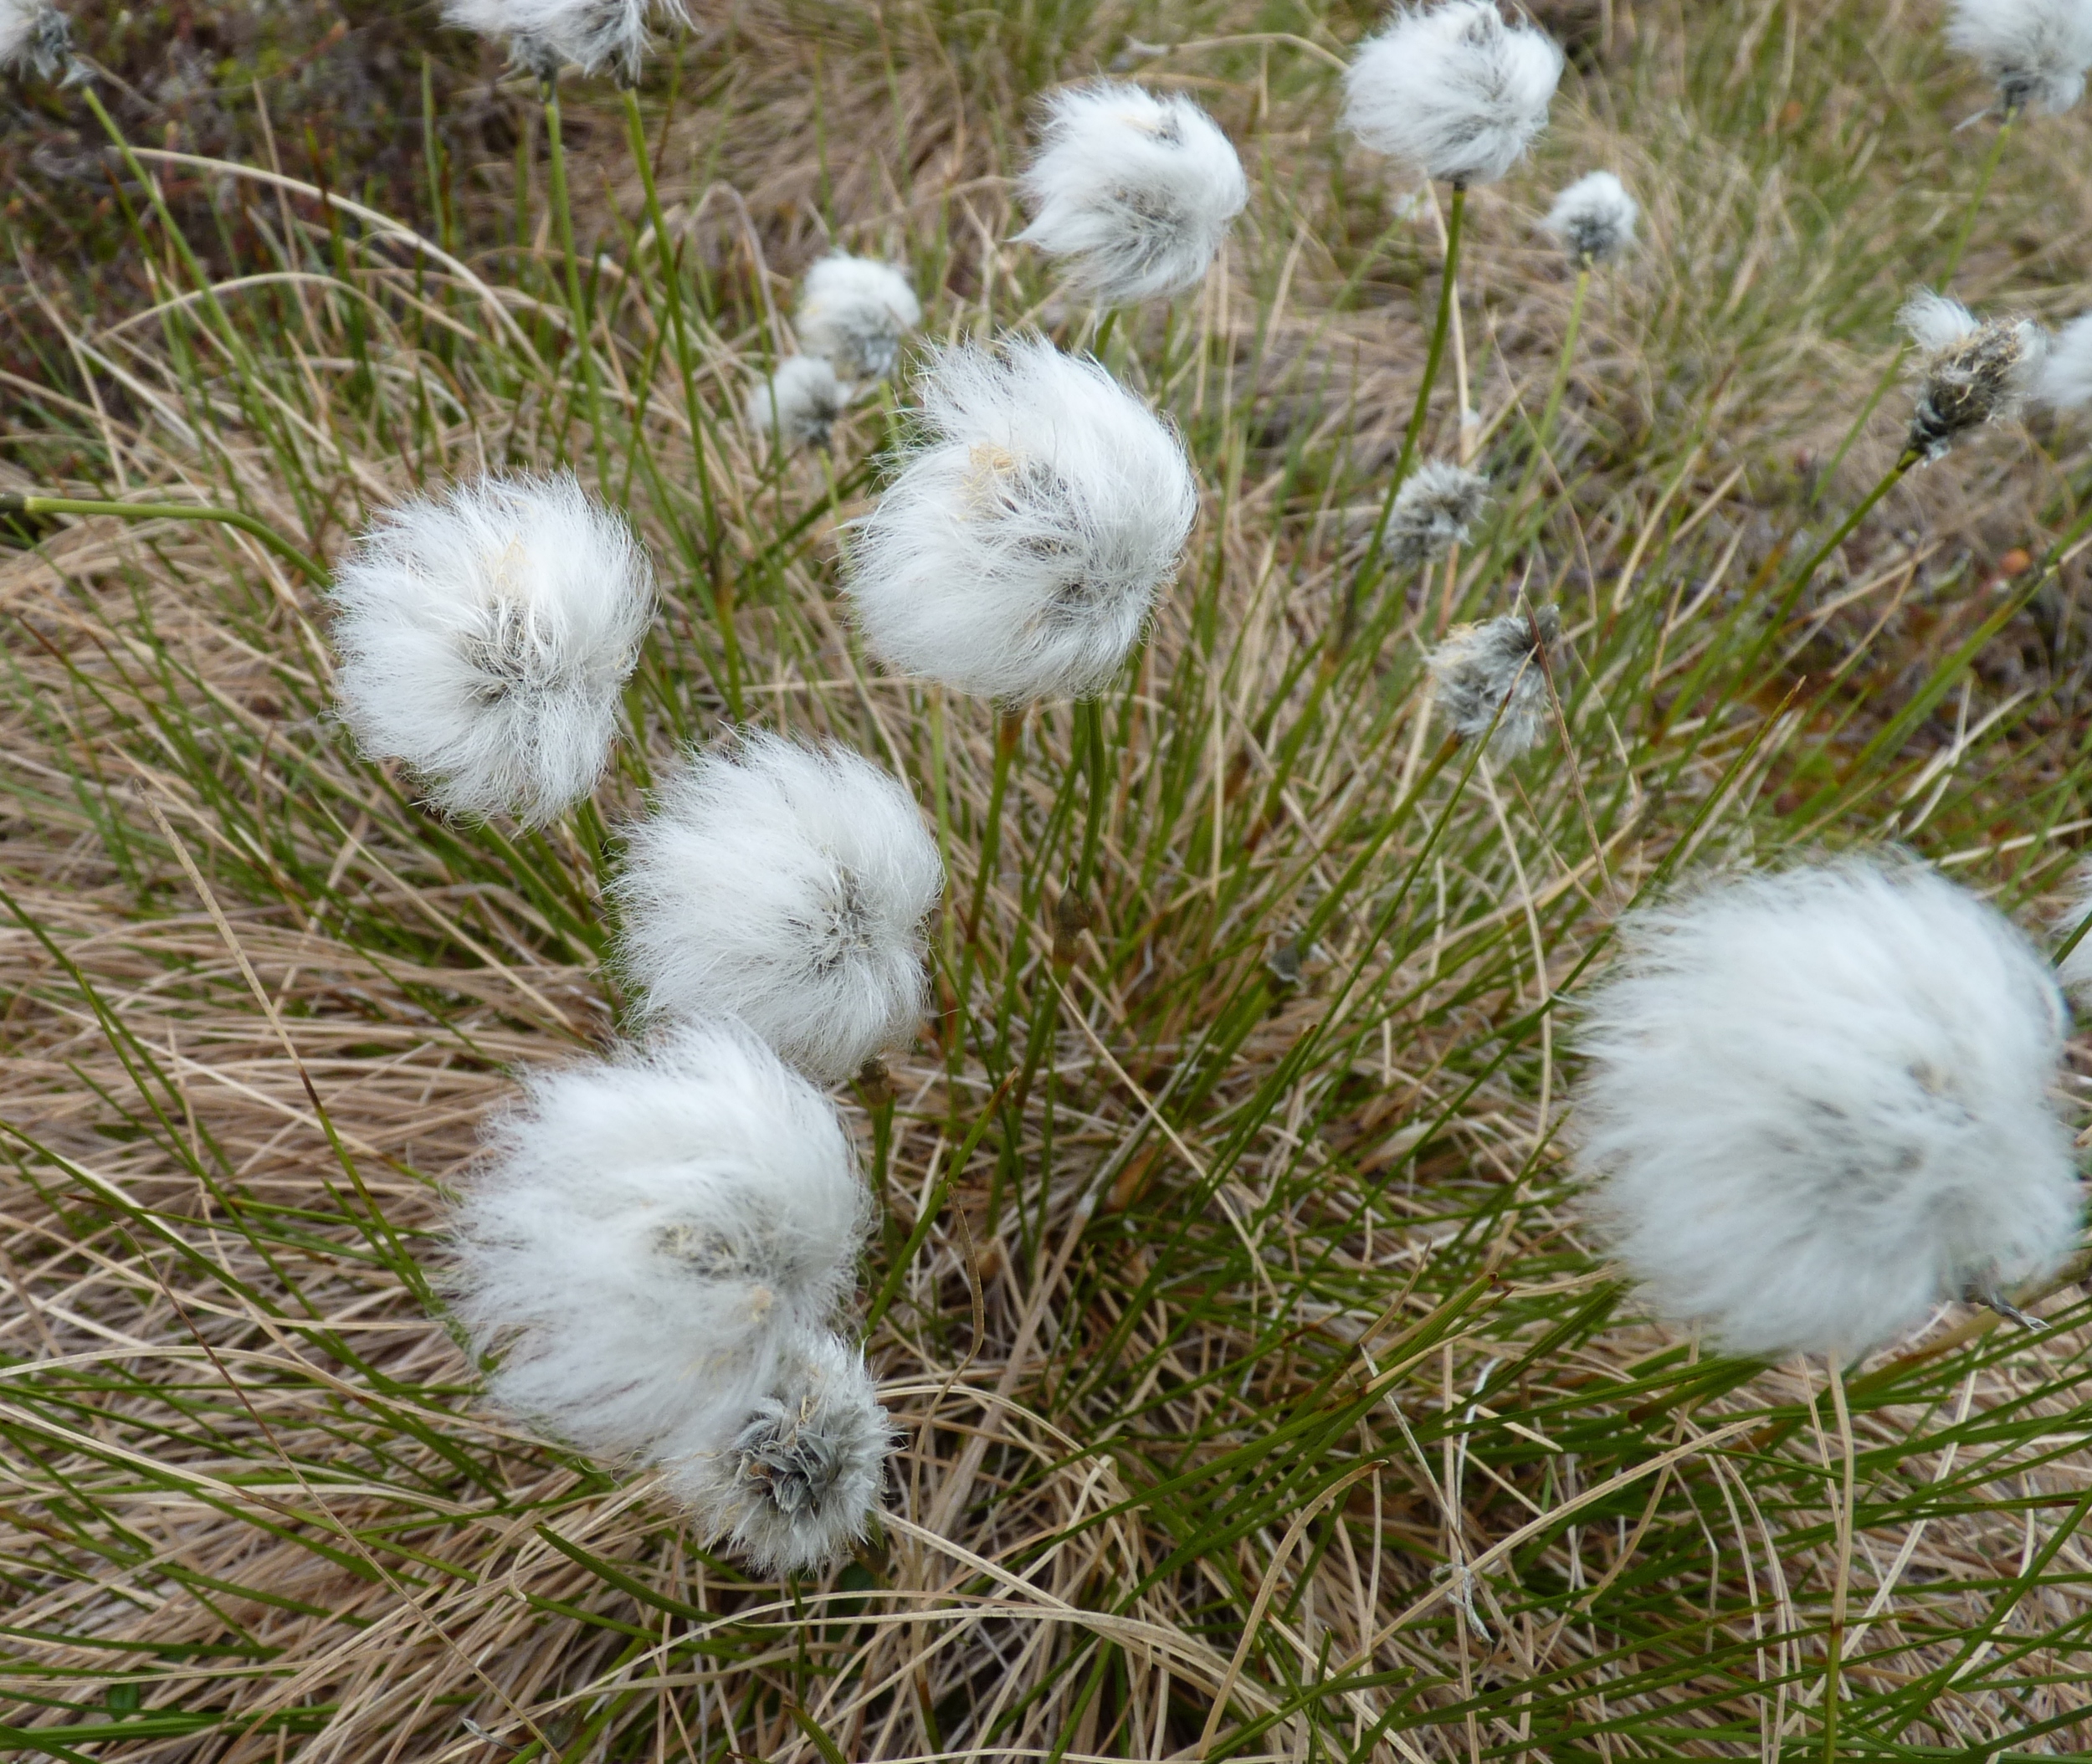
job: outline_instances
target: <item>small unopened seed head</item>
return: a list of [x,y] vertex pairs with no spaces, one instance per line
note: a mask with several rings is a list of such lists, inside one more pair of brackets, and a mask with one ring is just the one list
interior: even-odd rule
[[1541,225],[1560,240],[1569,258],[1579,265],[1587,266],[1613,262],[1633,244],[1639,207],[1614,173],[1595,170],[1563,189]]
[[1051,99],[1041,150],[1024,173],[1020,187],[1034,218],[1018,238],[1068,260],[1072,284],[1110,305],[1177,294],[1201,280],[1248,197],[1248,186],[1235,149],[1210,117],[1187,96],[1159,97],[1135,85],[1102,82],[1059,91]]
[[401,758],[424,777],[436,807],[469,818],[510,812],[529,824],[545,823],[593,788],[615,735],[622,693],[651,618],[654,585],[646,556],[621,517],[590,500],[570,474],[490,478],[455,487],[440,500],[414,496],[380,514],[336,573],[336,694],[342,714],[367,755]]
[[854,382],[882,379],[894,371],[904,337],[921,320],[921,305],[905,275],[894,264],[838,253],[818,260],[808,273],[795,322],[801,347],[807,355],[823,358],[843,381]]
[[23,77],[70,83],[82,76],[74,54],[68,18],[46,0],[0,0],[0,71],[13,71]]
[[1419,567],[1443,559],[1455,544],[1466,542],[1470,526],[1479,515],[1489,494],[1488,479],[1452,461],[1435,460],[1419,465],[1401,485],[1390,515],[1387,540],[1387,556],[1397,567]]
[[1505,176],[1545,124],[1564,63],[1562,51],[1546,33],[1527,26],[1507,24],[1495,0],[1443,0],[1433,7],[1395,8],[1384,31],[1361,44],[1346,72],[1346,123],[1368,146],[1421,170],[1428,176],[1463,184],[1490,183]]
[[2016,415],[2038,381],[2048,344],[2046,334],[2031,321],[2008,318],[1979,320],[1961,304],[1930,290],[1920,290],[1905,304],[1899,319],[1924,356],[1907,444],[1908,450],[1925,461],[1939,459],[1967,430]]
[[1450,731],[1464,741],[1489,739],[1492,754],[1500,759],[1514,758],[1535,746],[1549,722],[1551,707],[1542,651],[1559,639],[1560,625],[1557,610],[1550,605],[1451,629],[1427,659],[1438,706]]
[[817,356],[796,356],[782,362],[772,377],[757,382],[751,390],[746,413],[749,426],[784,449],[825,447],[829,442],[833,427],[846,407],[849,397],[828,361]]
[[802,1336],[782,1359],[774,1383],[725,1448],[694,1454],[671,1469],[669,1489],[691,1508],[699,1526],[767,1576],[822,1572],[837,1564],[866,1534],[884,1486],[885,1462],[895,1444],[892,1424],[858,1349],[826,1332]]
[[2057,114],[2074,106],[2082,95],[2087,69],[2092,68],[2092,7],[2084,0],[1951,0],[1951,18],[1946,33],[1948,43],[1972,56],[1998,89],[1998,107],[2007,114],[2023,110]]

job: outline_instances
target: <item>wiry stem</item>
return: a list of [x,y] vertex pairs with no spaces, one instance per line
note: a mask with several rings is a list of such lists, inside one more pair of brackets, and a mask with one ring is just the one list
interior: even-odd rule
[[1841,1495],[1836,1525],[1837,1561],[1827,1652],[1823,1705],[1824,1764],[1835,1764],[1839,1710],[1839,1681],[1854,1542],[1855,1483],[1855,1454],[1850,1416],[1842,1375],[1834,1353],[1827,1361],[1828,1380],[1838,1428],[1843,1469]]
[[551,192],[564,261],[572,339],[582,372],[599,488],[606,495],[610,493],[611,475],[595,372],[589,323],[585,315],[565,160],[561,106],[556,79],[547,79],[543,86],[543,103],[547,124]]
[[326,569],[259,520],[240,511],[182,504],[127,502],[52,496],[34,493],[0,492],[0,516],[13,515],[110,515],[130,520],[167,519],[218,523],[244,531],[300,570],[315,586],[326,588],[331,580]]

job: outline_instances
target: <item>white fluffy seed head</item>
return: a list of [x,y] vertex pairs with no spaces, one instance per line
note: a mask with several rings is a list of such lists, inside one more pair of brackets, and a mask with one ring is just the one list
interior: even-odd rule
[[1039,151],[1022,177],[1020,188],[1033,218],[1018,238],[1067,261],[1072,285],[1109,305],[1177,294],[1202,279],[1248,197],[1248,184],[1234,148],[1213,120],[1187,96],[1158,97],[1135,85],[1101,82],[1057,91],[1050,100]]
[[1501,760],[1517,757],[1535,746],[1551,723],[1551,709],[1542,651],[1560,638],[1559,613],[1551,605],[1450,629],[1427,659],[1437,706],[1451,731],[1465,742],[1488,738],[1492,753]]
[[2034,383],[2033,396],[2039,402],[2059,409],[2077,409],[2092,404],[2092,313],[2086,313],[2066,324],[2051,340]]
[[2092,0],[1950,0],[1951,15],[1946,33],[1948,43],[1972,56],[1999,90],[1999,108],[2007,113],[2021,110],[2058,114],[2074,106],[2082,95],[2087,69],[2092,69]]
[[504,39],[515,64],[549,80],[566,64],[577,64],[587,74],[609,64],[627,79],[636,79],[649,43],[646,23],[650,7],[656,4],[674,22],[688,22],[683,0],[443,0],[444,22],[457,28]]
[[1870,857],[1720,881],[1625,920],[1619,961],[1589,1004],[1581,1045],[1589,1064],[1577,1097],[1582,1171],[1600,1180],[1596,1204],[1623,1262],[1660,1315],[1706,1322],[1726,1348],[1767,1357],[1802,1351],[1851,1356],[1922,1325],[1936,1301],[2009,1288],[2055,1267],[2074,1244],[2081,1208],[2069,1138],[2051,1102],[2066,1018],[2054,981],[2027,938],[1982,900],[1915,863]]
[[75,67],[68,18],[46,0],[0,0],[0,72],[13,71],[23,77],[53,81],[69,76]]
[[702,1532],[725,1543],[765,1576],[822,1572],[834,1566],[866,1535],[880,1498],[895,1432],[859,1351],[830,1333],[797,1340],[782,1357],[774,1382],[725,1448],[696,1454],[671,1467],[669,1492],[689,1505]]
[[569,474],[543,477],[491,477],[455,487],[441,500],[413,497],[380,515],[337,571],[332,593],[340,710],[367,755],[403,759],[428,782],[431,801],[444,811],[475,818],[510,811],[531,825],[547,822],[593,787],[615,735],[620,695],[652,616],[654,582],[644,555],[622,518],[592,501]]
[[1389,558],[1397,567],[1416,567],[1443,559],[1454,544],[1465,541],[1488,497],[1489,482],[1486,477],[1450,461],[1435,460],[1419,464],[1401,486],[1389,515],[1386,544]]
[[630,829],[625,864],[613,888],[622,910],[618,961],[653,1015],[676,1018],[728,1015],[743,1022],[792,1064],[825,1084],[849,1079],[870,1059],[912,1037],[924,1008],[924,921],[942,892],[942,863],[915,801],[896,779],[841,747],[817,751],[751,731],[730,751],[695,756],[659,788],[652,816]]
[[824,447],[828,444],[833,425],[848,403],[848,395],[828,360],[814,356],[794,356],[781,362],[773,376],[757,382],[751,390],[746,410],[746,421],[759,434],[787,449]]
[[1898,319],[1923,354],[1919,387],[1906,446],[1924,460],[1937,460],[1969,429],[2017,415],[2041,381],[2049,341],[2042,328],[2028,320],[2007,318],[1979,321],[1962,304],[1923,289],[1905,301]]
[[1361,44],[1347,69],[1346,123],[1368,146],[1437,177],[1466,185],[1494,182],[1505,176],[1546,122],[1563,65],[1562,51],[1546,33],[1524,24],[1507,25],[1495,0],[1443,0],[1433,7],[1396,8],[1382,33]]
[[1009,703],[1100,691],[1142,634],[1155,603],[1173,575],[1197,510],[1197,489],[1180,438],[1092,358],[1068,356],[1037,336],[1017,336],[989,346],[966,342],[936,351],[917,382],[923,403],[915,440],[903,453],[897,476],[874,510],[854,525],[846,554],[848,589],[869,647],[891,668]]
[[1637,203],[1614,173],[1602,170],[1592,172],[1564,188],[1541,223],[1542,228],[1559,239],[1569,257],[1578,264],[1591,265],[1612,262],[1633,245],[1639,210]]
[[921,306],[902,270],[885,262],[838,253],[818,260],[808,273],[795,320],[800,346],[808,355],[823,358],[843,380],[853,382],[882,379],[894,371],[904,337],[921,320]]
[[652,1051],[580,1064],[532,1076],[524,1103],[490,1129],[490,1160],[468,1189],[455,1218],[454,1310],[477,1352],[504,1356],[488,1387],[494,1401],[595,1454],[659,1462],[727,1444],[777,1383],[792,1343],[828,1326],[853,1286],[869,1211],[847,1135],[829,1103],[743,1027],[712,1023],[681,1028]]

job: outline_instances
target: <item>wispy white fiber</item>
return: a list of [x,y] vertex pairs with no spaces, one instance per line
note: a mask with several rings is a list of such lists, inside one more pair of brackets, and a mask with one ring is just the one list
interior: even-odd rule
[[859,1351],[830,1333],[797,1340],[782,1356],[774,1383],[726,1449],[696,1454],[671,1468],[669,1490],[690,1507],[701,1531],[728,1546],[766,1576],[821,1572],[836,1565],[866,1534],[883,1490],[885,1462],[894,1446],[893,1427]]
[[1541,225],[1560,241],[1571,259],[1582,265],[1612,262],[1633,245],[1639,207],[1614,172],[1601,170],[1592,172],[1563,188]]
[[848,403],[848,395],[828,361],[816,356],[795,356],[781,362],[772,377],[758,382],[750,391],[746,413],[748,424],[763,437],[773,438],[787,449],[826,447],[833,426]]
[[476,1353],[503,1356],[488,1387],[496,1404],[599,1456],[664,1461],[729,1445],[786,1374],[793,1344],[827,1327],[853,1286],[869,1208],[844,1129],[828,1101],[745,1028],[715,1024],[682,1028],[648,1054],[629,1049],[614,1061],[592,1060],[531,1076],[524,1102],[490,1130],[490,1161],[468,1188],[455,1218],[454,1307]]
[[45,0],[0,0],[0,69],[51,82],[69,75],[75,66],[68,17]]
[[1491,752],[1500,759],[1515,758],[1534,746],[1551,722],[1551,705],[1541,650],[1558,639],[1560,630],[1558,610],[1550,606],[1451,628],[1427,659],[1438,708],[1451,731],[1465,742],[1489,738]]
[[1099,82],[1060,90],[1051,97],[1039,151],[1025,171],[1019,187],[1033,218],[1018,239],[1068,261],[1071,285],[1107,305],[1120,305],[1176,294],[1201,281],[1249,196],[1240,159],[1225,135],[1199,106],[1181,94],[1161,98],[1129,83]]
[[2033,396],[2038,401],[2059,409],[2077,409],[2092,404],[2092,313],[2086,313],[2066,324],[2052,339],[2034,382]]
[[1438,178],[1466,185],[1495,182],[1507,173],[1545,124],[1563,65],[1562,51],[1546,34],[1525,24],[1507,24],[1495,0],[1443,0],[1435,6],[1395,8],[1384,30],[1361,44],[1346,72],[1346,124],[1369,146]]
[[794,323],[802,351],[825,359],[843,381],[859,382],[884,378],[894,371],[904,337],[921,320],[921,306],[905,275],[895,264],[838,252],[817,261],[807,274]]
[[883,770],[840,746],[816,751],[761,732],[745,731],[733,751],[694,756],[659,787],[652,815],[629,829],[627,860],[613,888],[622,910],[618,962],[643,992],[647,1011],[671,1019],[722,1015],[737,1018],[805,1073],[831,1085],[853,1077],[869,1059],[912,1038],[924,1008],[924,920],[940,898],[944,878],[936,845],[908,790]]
[[615,735],[620,695],[652,616],[654,581],[644,555],[622,518],[592,501],[569,474],[489,478],[455,487],[440,500],[414,496],[377,516],[337,572],[333,592],[339,707],[367,754],[403,759],[428,782],[431,801],[445,811],[474,818],[510,811],[531,825],[547,822],[593,787]]
[[628,79],[636,78],[649,45],[648,14],[655,4],[674,22],[687,22],[684,0],[443,0],[443,17],[452,26],[505,40],[515,64],[548,79],[562,66],[572,63],[587,74],[610,64]]
[[1433,460],[1419,464],[1402,483],[1390,512],[1386,544],[1390,560],[1399,567],[1416,567],[1443,559],[1455,543],[1464,542],[1488,498],[1489,481],[1484,476],[1451,461]]
[[1923,356],[1907,447],[1927,461],[1942,457],[1961,436],[1974,428],[2016,415],[2039,382],[2048,343],[2047,334],[2030,320],[2006,318],[1980,321],[1960,302],[1923,289],[1907,300],[1898,317]]
[[2052,1104],[2066,1017],[2056,984],[2029,941],[1998,912],[1925,866],[1890,858],[1856,858],[1724,881],[1628,916],[1614,968],[1590,1003],[1580,1045],[1590,1065],[1577,1100],[1582,1169],[1602,1181],[1596,1203],[1623,1262],[1661,1315],[1705,1320],[1727,1349],[1769,1357],[1799,1351],[1852,1356],[1922,1325],[1936,1301],[2007,1289],[2053,1269],[2074,1246],[2081,1209],[2070,1137]]
[[892,669],[1010,703],[1100,691],[1141,636],[1156,599],[1172,577],[1197,513],[1197,489],[1180,437],[1091,358],[1065,356],[1042,338],[1026,334],[987,346],[968,342],[936,351],[917,382],[923,405],[914,442],[904,451],[898,475],[871,513],[854,524],[846,551],[847,587],[868,645]]
[[1946,36],[1954,47],[1971,55],[1998,88],[2000,109],[2009,113],[2021,109],[2056,114],[2073,107],[2082,95],[2086,73],[2092,66],[2092,0],[1950,0],[1951,18]]

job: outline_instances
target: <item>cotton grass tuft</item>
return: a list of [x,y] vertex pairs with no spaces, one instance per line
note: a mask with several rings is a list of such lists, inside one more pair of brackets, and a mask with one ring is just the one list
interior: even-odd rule
[[1389,557],[1399,567],[1418,567],[1443,559],[1455,543],[1464,543],[1488,499],[1489,481],[1484,476],[1451,461],[1437,460],[1423,463],[1403,481],[1389,515],[1387,545]]
[[1543,651],[1560,638],[1559,613],[1551,605],[1451,628],[1427,659],[1437,707],[1452,733],[1465,742],[1488,739],[1492,754],[1499,759],[1512,759],[1534,747],[1549,725],[1551,706]]
[[1564,188],[1541,223],[1543,229],[1558,238],[1572,260],[1582,267],[1613,262],[1633,245],[1639,208],[1615,173],[1600,169],[1589,173]]
[[1446,0],[1434,7],[1395,9],[1383,31],[1361,44],[1346,73],[1346,123],[1366,146],[1434,177],[1467,186],[1498,181],[1510,171],[1544,125],[1564,64],[1561,50],[1546,33],[1528,26],[1506,24],[1494,0]]
[[2023,110],[2054,114],[2071,109],[2082,97],[2086,72],[2092,68],[2092,0],[1951,0],[1947,42],[1972,56],[1998,89],[2000,109],[2008,114]]
[[773,375],[757,382],[750,391],[745,415],[751,428],[784,449],[826,447],[834,424],[848,405],[848,394],[828,362],[818,356],[795,356],[781,362]]
[[2092,313],[2085,313],[2067,324],[2051,339],[2033,385],[2033,397],[2056,409],[2075,410],[2092,404]]
[[659,787],[652,816],[629,829],[627,860],[613,888],[622,910],[618,964],[642,992],[646,1012],[672,1019],[727,1015],[742,1021],[793,1064],[824,1084],[849,1079],[871,1058],[911,1038],[924,1008],[924,921],[941,895],[944,874],[936,844],[907,789],[877,767],[839,746],[818,750],[751,731],[728,752],[695,756]]
[[1628,916],[1615,967],[1589,1003],[1581,1048],[1590,1066],[1577,1097],[1582,1171],[1600,1182],[1595,1204],[1623,1262],[1660,1315],[1705,1321],[1725,1348],[1767,1357],[1802,1351],[1849,1357],[1919,1327],[1939,1301],[1998,1292],[2056,1268],[2074,1244],[2081,1209],[2070,1139],[2053,1105],[2066,1015],[2054,978],[2027,938],[1989,905],[1915,862],[1860,858],[1723,880]]
[[802,351],[826,361],[838,378],[851,382],[883,379],[895,370],[904,337],[921,321],[921,305],[902,270],[890,263],[838,253],[818,260],[808,273],[795,323]]
[[1058,91],[1050,100],[1041,149],[1023,174],[1020,187],[1034,218],[1018,238],[1068,261],[1072,285],[1107,305],[1122,305],[1181,292],[1202,279],[1248,197],[1248,184],[1234,148],[1209,116],[1187,96],[1157,97],[1135,85],[1103,82]]
[[470,1182],[455,1218],[454,1310],[477,1353],[502,1356],[488,1388],[495,1404],[602,1458],[660,1462],[726,1446],[786,1377],[792,1346],[828,1328],[853,1286],[869,1210],[846,1131],[828,1101],[745,1028],[713,1023],[683,1028],[649,1052],[581,1063],[531,1076],[523,1104],[493,1124],[488,1165]]
[[853,525],[846,550],[846,587],[868,645],[890,668],[1008,703],[1096,693],[1140,639],[1156,600],[1173,575],[1197,510],[1197,489],[1180,437],[1091,358],[1065,356],[1042,338],[1027,334],[989,345],[965,342],[936,351],[917,382],[923,405],[914,441],[902,451],[896,477],[873,511]]
[[647,24],[649,8],[655,3],[675,22],[688,22],[683,0],[444,0],[443,18],[452,26],[505,41],[515,63],[546,80],[554,79],[562,65],[573,64],[591,74],[608,64],[628,80],[636,79],[649,43]]
[[669,1491],[690,1509],[700,1529],[771,1577],[827,1570],[866,1536],[884,1485],[885,1462],[894,1445],[893,1427],[859,1352],[834,1335],[823,1333],[795,1341],[781,1358],[777,1380],[726,1448],[692,1455],[671,1469]]
[[44,0],[0,0],[0,72],[13,71],[23,77],[49,81],[70,80],[78,75],[68,16]]
[[622,518],[592,501],[572,475],[491,477],[455,487],[443,498],[413,497],[380,514],[337,571],[332,592],[340,710],[367,755],[403,759],[428,781],[430,798],[442,810],[474,818],[510,811],[530,825],[547,822],[593,788],[615,736],[621,692],[651,618],[654,587],[646,557]]
[[2048,339],[2032,321],[2007,318],[1980,321],[1961,304],[1930,290],[1920,290],[1904,304],[1898,318],[1925,356],[1906,447],[1928,462],[1941,458],[1968,431],[1988,423],[2006,420],[2018,413],[2040,381]]

